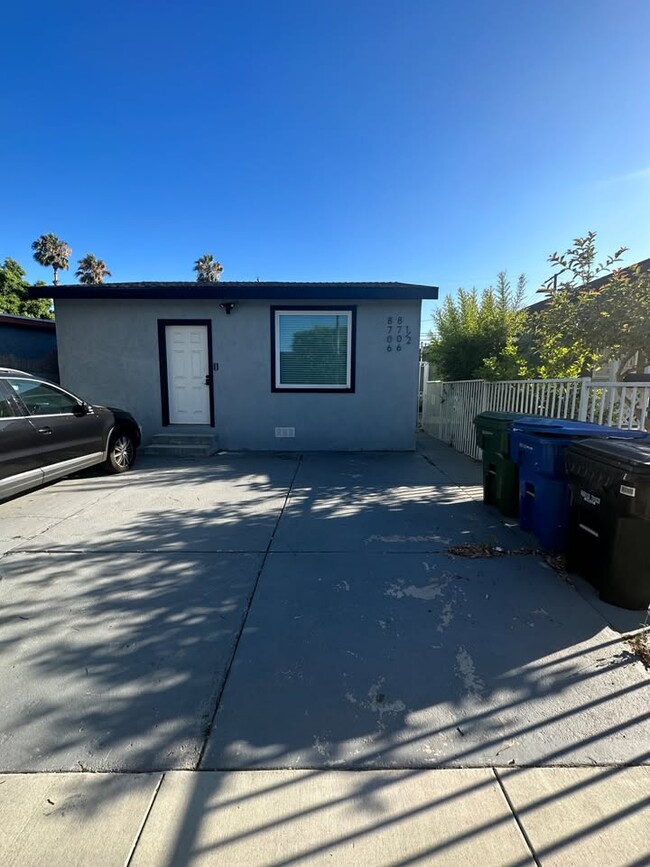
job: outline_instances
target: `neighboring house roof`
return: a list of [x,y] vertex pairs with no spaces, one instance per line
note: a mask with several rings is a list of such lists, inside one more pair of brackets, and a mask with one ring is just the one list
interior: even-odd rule
[[[10,325],[16,327],[34,328],[42,330],[49,330],[54,331],[56,326],[54,320],[49,320],[4,313],[0,313],[0,325]],[[47,297],[51,297],[48,293]]]
[[541,310],[549,303],[549,299],[546,298],[533,304],[529,305],[525,308],[526,312],[530,313],[534,313]]
[[344,300],[352,298],[364,300],[379,300],[402,299],[409,300],[438,299],[438,288],[433,286],[395,282],[327,282],[223,281],[208,283],[184,282],[141,282],[82,285],[78,284],[40,287],[30,287],[29,294],[33,298],[47,297],[57,299],[106,299],[199,300],[293,300],[311,298],[321,300]]
[[[650,258],[646,259],[620,269],[618,269],[624,272],[630,271],[634,268],[638,268],[643,272],[650,271]],[[609,273],[592,281],[584,288],[597,289],[606,284],[612,275]],[[532,313],[536,312],[544,308],[549,302],[549,297],[528,306],[526,310]],[[539,289],[538,292],[546,291],[543,289]]]

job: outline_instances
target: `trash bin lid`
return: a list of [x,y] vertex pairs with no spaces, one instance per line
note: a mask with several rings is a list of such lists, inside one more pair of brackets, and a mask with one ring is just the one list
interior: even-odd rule
[[583,439],[570,445],[566,453],[576,455],[613,466],[627,473],[631,473],[635,475],[650,476],[650,437],[642,441],[632,441],[608,439]]
[[564,419],[543,418],[532,416],[526,416],[514,420],[510,427],[511,431],[554,437],[576,438],[581,437],[596,437],[626,439],[643,439],[648,436],[647,432],[636,430],[623,430],[618,428],[605,426],[589,422],[583,422]]
[[502,427],[506,427],[515,420],[523,417],[524,413],[509,412],[485,411],[477,415],[474,420],[475,424],[491,423],[495,426]]

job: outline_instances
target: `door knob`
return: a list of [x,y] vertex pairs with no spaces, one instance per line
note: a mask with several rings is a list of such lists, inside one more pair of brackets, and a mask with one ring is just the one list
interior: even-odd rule
[[210,386],[212,383],[212,378],[211,374],[207,373],[205,377],[205,384],[206,386]]

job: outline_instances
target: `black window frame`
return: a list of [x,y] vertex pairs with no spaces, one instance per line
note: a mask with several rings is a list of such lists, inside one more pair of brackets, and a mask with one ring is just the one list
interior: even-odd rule
[[[354,394],[356,390],[356,321],[357,309],[356,305],[271,305],[270,310],[271,354],[271,389],[272,393],[295,394],[305,393],[318,394]],[[350,330],[349,334],[350,350],[350,375],[348,387],[323,386],[290,386],[278,384],[277,377],[276,350],[277,346],[276,323],[276,314],[285,312],[313,314],[338,312],[350,315]]]

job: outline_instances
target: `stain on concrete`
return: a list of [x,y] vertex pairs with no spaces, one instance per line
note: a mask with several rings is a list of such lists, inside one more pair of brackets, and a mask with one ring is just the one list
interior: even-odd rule
[[292,667],[283,670],[279,672],[282,677],[290,681],[295,679],[302,680],[304,676],[302,669],[298,667]]
[[[399,599],[407,597],[431,602],[436,599],[445,599],[436,627],[436,631],[442,633],[449,627],[454,618],[455,608],[459,601],[466,599],[465,591],[458,585],[457,576],[445,570],[436,581],[430,581],[424,585],[419,586],[412,584],[407,585],[405,581],[401,579],[388,585],[383,595]],[[422,563],[428,573],[429,570],[428,564]]]
[[313,741],[313,747],[320,756],[324,758],[330,758],[330,745],[328,741],[322,739],[317,735],[315,735]]
[[432,582],[426,585],[418,587],[414,585],[405,586],[405,582],[402,579],[388,586],[384,595],[400,599],[404,597],[408,597],[423,600],[433,600],[443,594],[446,583]]
[[403,701],[398,699],[391,702],[386,700],[386,695],[382,690],[383,684],[385,679],[382,677],[372,684],[367,694],[367,700],[363,700],[359,701],[353,693],[349,692],[345,695],[346,699],[352,704],[374,713],[378,716],[378,731],[384,731],[386,724],[383,717],[392,717],[406,710],[406,706]]
[[436,628],[438,632],[443,632],[450,624],[454,616],[453,610],[454,606],[453,602],[449,601],[443,607],[439,622]]
[[474,662],[470,654],[464,646],[460,646],[456,654],[455,674],[461,679],[466,693],[468,697],[477,698],[482,697],[484,690],[484,683],[477,674]]
[[436,542],[443,544],[450,544],[450,539],[446,537],[442,537],[436,534],[430,535],[409,536],[393,534],[394,535],[374,535],[370,536],[365,539],[366,543],[376,542],[391,543],[413,543]]

